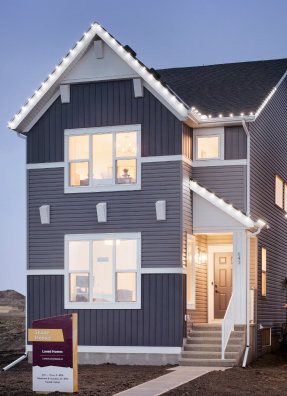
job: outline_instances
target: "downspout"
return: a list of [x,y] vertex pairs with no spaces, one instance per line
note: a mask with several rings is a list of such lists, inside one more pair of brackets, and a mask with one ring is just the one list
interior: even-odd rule
[[247,327],[246,334],[246,345],[242,367],[246,367],[247,360],[250,347],[250,322],[249,317],[250,313],[250,309],[249,305],[250,301],[250,290],[249,292],[250,284],[250,241],[251,237],[257,236],[261,231],[261,228],[258,228],[254,233],[250,233],[247,237],[247,247],[246,252],[247,250],[246,270],[247,274],[246,275],[246,323]]
[[247,137],[247,160],[246,179],[246,187],[247,191],[246,198],[247,215],[250,216],[250,136],[248,128],[244,119],[242,121],[242,125]]

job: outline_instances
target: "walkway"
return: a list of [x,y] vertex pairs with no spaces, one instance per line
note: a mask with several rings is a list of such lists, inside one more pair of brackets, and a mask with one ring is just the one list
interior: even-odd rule
[[209,372],[217,370],[225,370],[227,367],[190,367],[178,366],[169,370],[172,370],[172,372],[159,377],[122,392],[116,394],[115,396],[157,396],[162,394],[185,383],[195,379]]

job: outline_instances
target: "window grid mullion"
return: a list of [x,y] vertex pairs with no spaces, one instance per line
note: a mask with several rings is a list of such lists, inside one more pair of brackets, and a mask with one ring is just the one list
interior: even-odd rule
[[114,238],[113,243],[113,286],[113,301],[115,304],[116,300],[116,241]]
[[93,241],[91,240],[89,240],[89,301],[92,302],[92,296],[93,278]]

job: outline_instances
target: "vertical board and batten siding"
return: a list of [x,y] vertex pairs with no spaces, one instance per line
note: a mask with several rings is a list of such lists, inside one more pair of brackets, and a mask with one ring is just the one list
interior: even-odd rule
[[212,191],[220,197],[234,205],[238,209],[246,211],[246,165],[233,165],[231,166],[220,166],[194,167],[192,173],[193,179],[206,188]]
[[[181,183],[180,179],[181,161],[171,161],[173,162],[142,163],[142,190],[133,191],[90,193],[78,193],[64,194],[64,168],[57,168],[29,170],[27,179],[29,196],[28,203],[28,269],[59,269],[64,268],[64,234],[136,232],[142,232],[142,267],[181,267],[181,224],[180,215]],[[167,210],[167,221],[156,221],[155,203],[158,200],[166,200]],[[96,206],[98,202],[107,202],[107,223],[97,223]],[[39,209],[40,205],[50,205],[51,222],[45,226],[40,223]]]
[[225,153],[224,156],[225,160],[247,159],[247,137],[245,132],[242,126],[237,126],[233,127],[224,127],[224,149]]
[[182,155],[182,123],[144,87],[144,97],[134,98],[133,84],[132,80],[121,80],[71,85],[71,103],[62,104],[60,96],[31,129],[27,135],[27,163],[35,163],[56,162],[64,160],[64,129],[136,124],[142,124],[142,156]]
[[116,309],[102,310],[64,310],[64,275],[38,275],[28,276],[27,285],[27,298],[28,328],[32,328],[32,321],[38,319],[70,313],[77,313],[79,326],[78,331],[78,345],[107,346],[181,346],[183,334],[182,324],[183,318],[182,289],[182,276],[178,274],[143,274],[141,280],[142,284],[141,309],[128,309],[120,310]]
[[[271,228],[262,230],[258,237],[258,304],[257,308],[258,322],[264,326],[273,328],[273,335],[279,334],[282,323],[286,323],[286,310],[284,306],[287,300],[286,286],[284,282],[287,272],[287,223],[282,209],[275,205],[275,175],[277,174],[287,183],[287,176],[287,82],[285,78],[255,122],[249,124],[250,138],[250,153],[251,157],[250,164],[250,202],[251,214],[255,219],[262,218]],[[261,247],[267,248],[267,296],[261,296]],[[258,339],[258,352],[261,353],[261,335],[259,330]]]

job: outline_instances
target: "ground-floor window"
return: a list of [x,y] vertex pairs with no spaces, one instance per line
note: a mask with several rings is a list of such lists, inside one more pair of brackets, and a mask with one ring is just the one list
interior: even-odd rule
[[92,234],[70,235],[65,235],[65,306],[68,308],[95,308],[99,309],[114,308],[137,308],[140,303],[140,250],[141,238],[140,233],[121,233],[117,234]]

